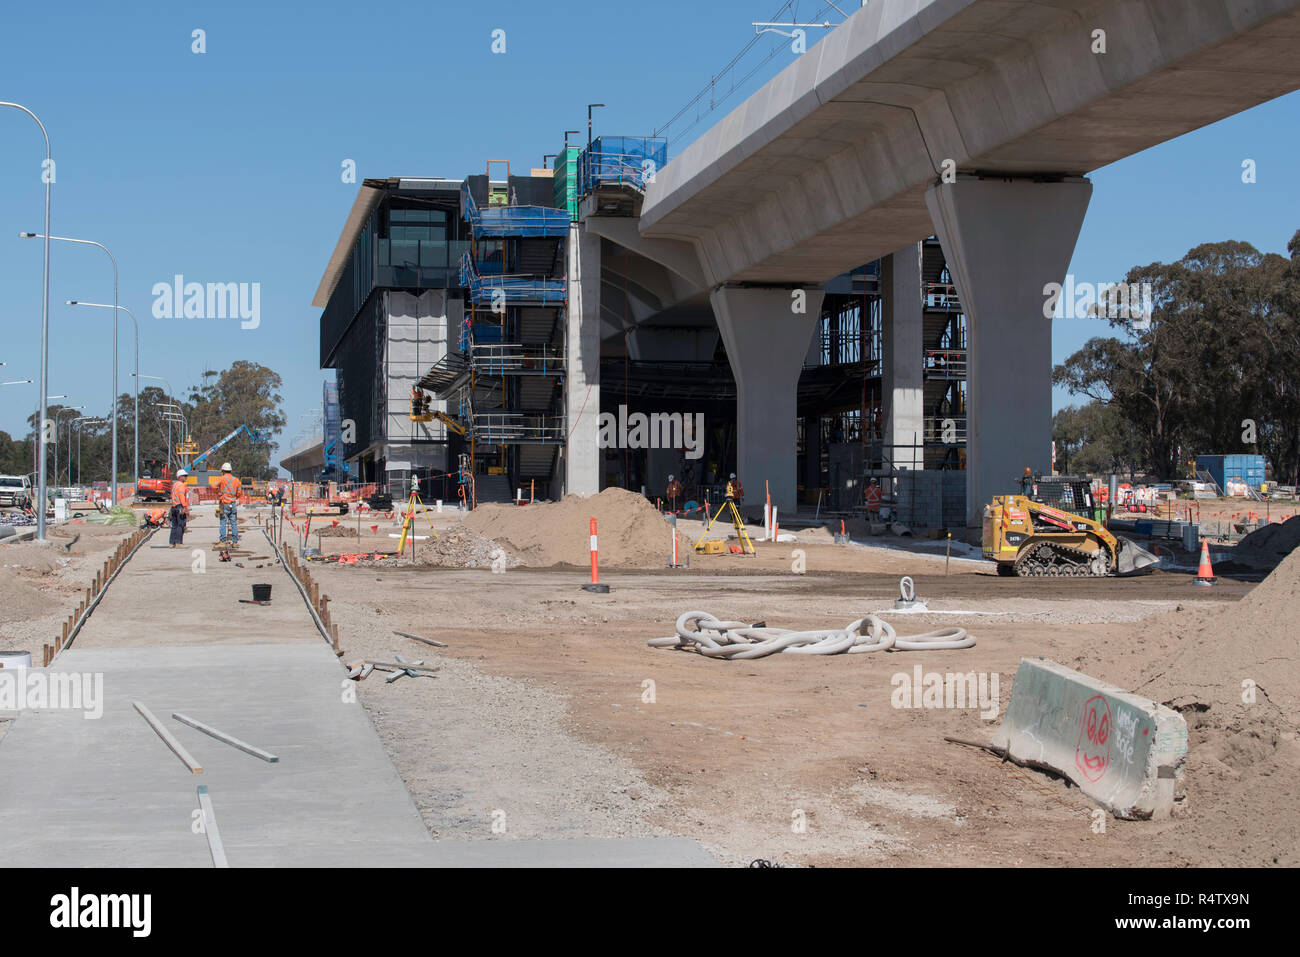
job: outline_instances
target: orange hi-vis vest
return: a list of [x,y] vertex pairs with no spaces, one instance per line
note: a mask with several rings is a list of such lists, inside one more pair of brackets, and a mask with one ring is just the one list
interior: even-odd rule
[[178,480],[173,483],[171,491],[171,504],[187,508],[189,500],[187,488],[183,481]]
[[881,491],[879,486],[869,485],[865,492],[865,502],[869,511],[875,511],[879,509],[882,498]]
[[215,487],[219,493],[219,502],[223,505],[235,504],[242,491],[242,486],[239,480],[232,475],[223,474],[217,481]]

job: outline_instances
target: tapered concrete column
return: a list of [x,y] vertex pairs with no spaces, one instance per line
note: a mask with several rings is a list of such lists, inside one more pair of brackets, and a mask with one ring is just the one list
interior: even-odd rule
[[579,223],[571,227],[567,252],[568,304],[566,318],[567,359],[566,370],[566,400],[568,440],[565,449],[565,494],[593,495],[600,491],[601,451],[599,447],[600,380],[600,303],[599,299],[601,239]]
[[1044,285],[1064,280],[1091,195],[1092,183],[1073,177],[1055,182],[961,178],[954,183],[932,185],[925,198],[948,261],[968,323],[968,365],[967,526],[979,527],[983,509],[992,495],[1012,492],[1024,467],[1046,471],[1051,465],[1051,319],[1044,317]]
[[924,440],[923,366],[923,327],[921,277],[921,243],[908,246],[885,258],[882,264],[881,287],[883,293],[882,318],[884,429],[885,452],[893,466],[899,469],[915,470],[924,468],[923,451],[915,446]]
[[761,503],[764,480],[770,484],[772,502],[792,515],[797,503],[796,420],[798,380],[825,293],[819,288],[743,288],[723,286],[709,294],[737,387],[738,462],[736,470],[746,489],[748,504]]

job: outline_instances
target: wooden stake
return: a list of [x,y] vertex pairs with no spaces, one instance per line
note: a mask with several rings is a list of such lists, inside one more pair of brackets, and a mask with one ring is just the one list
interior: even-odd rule
[[332,648],[336,654],[340,654],[339,643],[339,630],[337,625],[331,625],[329,629],[332,639]]
[[203,769],[180,743],[155,717],[140,701],[132,701],[133,706],[150,725],[167,746],[187,765],[193,774],[203,773]]
[[204,832],[207,838],[214,868],[222,869],[230,867],[228,861],[215,818],[215,814],[206,785],[199,785],[196,790],[204,827]]
[[442,642],[412,634],[407,633],[400,631],[393,631],[394,634],[437,647],[448,647],[448,645]]
[[172,712],[172,718],[178,721],[204,733],[237,749],[259,758],[269,763],[275,763],[279,760],[277,756],[247,743],[215,728],[178,712]]

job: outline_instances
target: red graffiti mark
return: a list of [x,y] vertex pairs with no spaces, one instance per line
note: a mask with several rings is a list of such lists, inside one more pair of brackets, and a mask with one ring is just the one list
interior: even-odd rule
[[1098,695],[1087,700],[1082,707],[1080,732],[1076,752],[1076,767],[1090,782],[1097,782],[1105,773],[1110,763],[1110,751],[1109,744],[1111,725],[1111,718],[1109,706],[1104,696]]

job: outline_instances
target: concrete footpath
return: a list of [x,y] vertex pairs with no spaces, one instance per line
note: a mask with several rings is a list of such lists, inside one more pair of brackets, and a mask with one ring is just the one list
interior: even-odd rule
[[[337,659],[311,625],[305,606],[282,567],[235,569],[208,553],[205,573],[192,571],[191,547],[209,547],[216,534],[200,514],[184,549],[150,549],[166,540],[159,532],[122,571],[70,650],[59,655],[50,669],[31,669],[27,684],[46,683],[55,673],[75,677],[81,700],[31,702],[0,742],[0,831],[6,838],[0,865],[88,867],[213,866],[196,788],[206,784],[224,853],[231,867],[313,866],[710,866],[715,862],[694,840],[678,839],[434,842]],[[177,711],[278,757],[274,763],[243,752],[171,717]],[[194,774],[132,706],[140,701],[204,770]],[[275,584],[272,606],[240,605],[253,580]],[[270,550],[259,531],[246,533],[244,542],[260,555]]]

